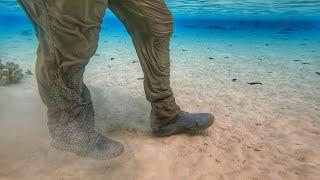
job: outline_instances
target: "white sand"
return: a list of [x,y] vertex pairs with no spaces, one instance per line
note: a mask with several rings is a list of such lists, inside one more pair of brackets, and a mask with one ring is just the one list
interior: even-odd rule
[[[131,63],[137,59],[129,37],[112,31],[106,35],[102,34],[98,53],[88,66],[85,79],[91,90],[97,114],[97,129],[102,133],[120,141],[125,145],[126,151],[124,155],[115,159],[101,162],[79,157],[49,148],[50,139],[46,127],[46,113],[38,95],[34,76],[28,76],[19,84],[0,88],[0,179],[157,179],[316,179],[320,177],[320,77],[313,73],[320,70],[319,53],[310,51],[320,49],[319,39],[312,38],[312,34],[297,38],[289,37],[289,40],[284,40],[282,35],[268,35],[248,33],[225,35],[218,31],[211,36],[197,36],[202,33],[192,29],[188,36],[178,31],[171,45],[172,65],[172,86],[178,103],[182,109],[192,112],[210,112],[216,115],[217,122],[204,133],[194,136],[180,135],[164,138],[156,138],[151,135],[148,122],[148,114],[150,107],[144,96],[142,81],[137,79],[143,76],[139,63]],[[2,60],[13,60],[21,64],[23,68],[33,68],[34,50],[36,43],[35,39],[27,41],[27,37],[13,36],[12,39],[1,43]],[[264,85],[248,85],[247,82],[259,81]],[[302,66],[302,62],[312,63]],[[308,45],[299,45],[306,41]],[[295,63],[294,59],[302,59]],[[267,47],[264,43],[271,43]],[[238,80],[232,83],[233,78]],[[111,57],[115,58],[112,62]]]

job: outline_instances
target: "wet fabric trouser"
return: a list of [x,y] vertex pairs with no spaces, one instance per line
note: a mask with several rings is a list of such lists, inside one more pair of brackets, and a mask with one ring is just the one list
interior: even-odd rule
[[163,0],[19,0],[20,4],[26,12],[35,27],[39,43],[37,54],[36,70],[36,74],[40,95],[48,110],[48,125],[50,133],[53,138],[63,135],[74,130],[92,131],[94,128],[94,111],[90,96],[90,93],[83,81],[83,75],[86,65],[94,54],[97,48],[98,42],[98,38],[105,9],[109,7],[112,11],[122,22],[131,36],[144,73],[144,88],[147,100],[151,103],[152,109],[150,114],[152,127],[161,127],[177,117],[182,112],[175,102],[170,84],[170,74],[169,43],[171,35],[173,31],[173,18]]

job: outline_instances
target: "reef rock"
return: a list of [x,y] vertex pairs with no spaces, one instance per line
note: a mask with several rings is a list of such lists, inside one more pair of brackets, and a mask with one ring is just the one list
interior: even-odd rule
[[22,69],[19,68],[19,65],[12,62],[7,62],[4,66],[1,62],[1,59],[0,62],[0,86],[9,85],[7,84],[16,83],[23,77]]

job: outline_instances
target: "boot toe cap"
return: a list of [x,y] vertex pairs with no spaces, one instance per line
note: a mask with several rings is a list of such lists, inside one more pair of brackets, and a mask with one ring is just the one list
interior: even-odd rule
[[202,127],[206,128],[210,126],[210,125],[214,123],[215,119],[213,115],[210,113],[197,113],[194,115],[196,120],[200,127]]
[[94,158],[100,160],[107,159],[119,156],[120,155],[124,152],[124,146],[120,143],[110,139],[105,138],[101,140],[100,139],[97,143],[93,152],[91,153]]

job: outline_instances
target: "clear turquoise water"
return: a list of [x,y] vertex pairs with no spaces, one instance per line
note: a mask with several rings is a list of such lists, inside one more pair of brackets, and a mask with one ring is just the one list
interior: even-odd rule
[[[167,0],[167,5],[172,12],[175,18],[175,38],[182,39],[189,43],[188,39],[191,41],[196,37],[203,40],[203,44],[198,45],[204,49],[211,48],[210,46],[218,45],[223,41],[235,41],[247,44],[258,41],[263,45],[281,40],[281,47],[269,47],[282,52],[291,52],[292,56],[297,49],[301,51],[299,55],[303,56],[303,51],[312,51],[310,57],[317,60],[320,56],[319,50],[320,46],[320,0],[274,0],[270,1],[244,0],[233,1],[229,0]],[[15,0],[0,0],[0,58],[5,54],[13,59],[15,55],[6,53],[8,42],[15,43],[7,40],[18,35],[34,44],[36,43],[32,27],[22,10],[18,5]],[[110,11],[107,10],[102,31],[102,39],[117,34],[120,36],[127,36],[123,27]],[[28,32],[30,37],[22,35],[22,31]],[[103,35],[111,31],[114,34]],[[315,66],[319,66],[318,60]],[[227,53],[228,48],[224,49]]]

